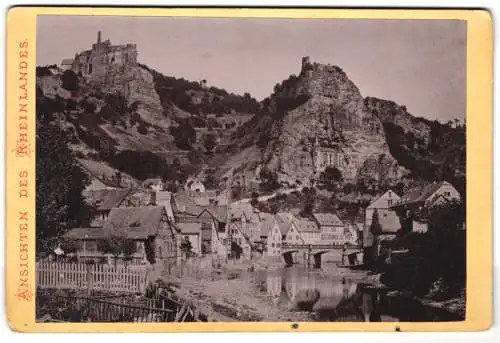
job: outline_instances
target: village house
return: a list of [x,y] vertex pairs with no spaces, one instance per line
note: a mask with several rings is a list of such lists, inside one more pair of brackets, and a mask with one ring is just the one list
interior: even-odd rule
[[305,243],[304,239],[303,239],[301,234],[294,223],[293,222],[284,239],[284,243],[291,245],[304,245]]
[[127,200],[127,196],[131,194],[132,190],[124,188],[117,188],[115,189],[105,189],[90,191],[84,191],[83,194],[86,203],[94,209],[94,212],[90,222],[90,227],[102,227],[108,218],[110,211],[114,208],[132,206]]
[[321,243],[321,232],[316,222],[312,220],[306,219],[300,219],[296,219],[294,222],[302,238],[307,245],[312,244],[312,245]]
[[261,217],[258,211],[253,210],[250,212],[242,212],[239,217],[236,216],[232,218],[232,221],[236,221],[241,223],[241,229],[243,233],[247,236],[252,243],[256,242],[260,240],[260,236],[259,225],[261,221]]
[[343,245],[346,240],[345,229],[345,225],[339,218],[336,214],[328,213],[313,213],[313,217],[319,227],[320,231],[320,238],[322,243],[326,244],[339,245]]
[[205,193],[206,191],[205,185],[198,179],[196,178],[188,178],[185,183],[184,188],[184,189],[188,194]]
[[274,218],[273,222],[267,235],[266,250],[266,256],[275,257],[281,257],[282,232],[276,218]]
[[188,240],[191,245],[191,253],[196,256],[202,255],[201,254],[202,239],[201,232],[201,223],[176,223],[176,225],[180,230],[181,235],[183,240]]
[[221,234],[225,231],[229,216],[228,210],[228,206],[209,205],[205,206],[198,205],[194,200],[183,193],[177,193],[171,197],[171,203],[174,219],[176,223],[201,223],[201,253],[204,254],[213,252],[212,247],[212,241],[214,238],[212,231],[214,224],[217,234]]
[[345,243],[355,245],[361,245],[362,243],[360,240],[361,236],[362,238],[363,230],[363,224],[361,223],[355,223],[345,222],[344,227],[344,231]]
[[253,242],[254,246],[255,246],[256,250],[260,251],[265,254],[267,251],[267,246],[269,233],[270,233],[275,222],[275,219],[273,215],[268,213],[259,213],[260,221],[258,227],[259,239]]
[[373,245],[373,235],[370,230],[372,224],[374,211],[377,212],[379,222],[381,225],[383,233],[393,234],[401,228],[398,217],[395,211],[391,210],[391,207],[399,201],[400,197],[392,190],[387,190],[387,191],[373,200],[365,210],[365,222],[363,234],[363,247],[368,248]]
[[[179,263],[181,257],[180,250],[181,236],[180,229],[173,223],[169,221],[164,206],[149,206],[145,207],[114,208],[110,211],[109,216],[103,227],[83,228],[76,228],[68,231],[63,238],[77,243],[76,255],[79,261],[106,262],[110,257],[108,253],[100,250],[100,242],[108,240],[113,241],[115,237],[121,238],[135,242],[135,251],[130,257],[134,263],[153,263],[163,262],[170,264]],[[128,259],[122,253],[120,259]]]
[[461,199],[460,193],[449,182],[443,181],[441,182],[434,182],[430,184],[422,186],[414,187],[405,194],[396,202],[392,205],[391,209],[397,213],[402,223],[405,222],[405,230],[410,231],[425,233],[428,229],[427,218],[422,214],[422,210],[435,206],[444,202],[456,201],[460,201]]
[[165,184],[161,178],[150,178],[145,180],[144,180],[141,185],[143,189],[149,189],[153,191],[157,192],[165,190],[166,185]]
[[212,256],[216,256],[220,258],[226,259],[228,255],[228,250],[229,252],[227,241],[227,233],[225,229],[222,230],[218,228],[218,224],[216,220],[212,218],[212,222],[210,236],[210,243],[209,247],[204,249],[212,254]]
[[231,252],[231,246],[229,243],[235,244],[241,248],[241,258],[247,260],[251,258],[251,245],[247,236],[244,235],[239,224],[234,222],[228,224],[228,229],[225,234],[225,238],[223,238],[223,245],[227,246],[228,254],[232,253]]
[[[365,220],[363,234],[363,250],[365,263],[370,264],[379,256],[381,249],[381,245],[388,241],[392,240],[396,238],[396,233],[400,230],[401,226],[399,218],[396,212],[390,208],[401,198],[392,190],[387,190],[385,193],[375,198],[365,210]],[[372,234],[371,229],[375,213],[380,227],[380,232],[376,237]]]

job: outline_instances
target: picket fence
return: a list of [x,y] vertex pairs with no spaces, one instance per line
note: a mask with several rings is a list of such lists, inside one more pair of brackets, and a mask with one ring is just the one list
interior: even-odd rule
[[134,293],[143,293],[147,285],[147,276],[148,270],[147,266],[137,265],[122,265],[90,264],[55,262],[44,261],[36,263],[36,277],[37,286],[41,289],[55,288],[58,289],[85,289],[89,291],[95,290]]

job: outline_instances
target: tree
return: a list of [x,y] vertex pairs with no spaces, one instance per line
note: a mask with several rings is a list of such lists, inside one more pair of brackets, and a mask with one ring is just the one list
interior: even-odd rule
[[263,168],[260,173],[259,176],[261,181],[260,184],[260,188],[264,191],[273,191],[279,188],[278,178],[277,173],[272,171],[267,168]]
[[69,229],[78,225],[87,225],[91,214],[91,208],[85,204],[82,194],[83,189],[90,182],[87,176],[80,168],[71,152],[67,146],[68,140],[67,134],[54,124],[37,122],[36,166],[36,221],[37,249],[44,250],[49,248],[43,244],[45,240],[51,238],[59,238]]
[[278,214],[279,208],[278,204],[274,203],[273,202],[270,206],[270,213],[272,214],[276,214],[277,212]]
[[171,127],[170,132],[174,138],[175,145],[181,149],[188,150],[192,149],[192,145],[196,140],[196,132],[194,128],[186,121],[182,121],[178,127]]
[[133,240],[128,238],[125,233],[117,232],[112,232],[109,236],[104,239],[99,240],[97,248],[104,254],[111,254],[114,258],[114,263],[116,264],[118,257],[122,256],[124,261],[130,261],[136,251],[136,242]]
[[71,70],[66,70],[61,77],[62,84],[62,88],[63,88],[69,91],[76,91],[79,89],[78,80],[78,76]]
[[240,258],[243,251],[243,250],[240,245],[239,245],[234,241],[232,242],[231,243],[231,256],[236,259],[238,259]]
[[335,188],[336,184],[342,180],[342,174],[340,170],[335,167],[329,166],[320,174],[320,179],[322,183],[326,186],[327,189],[331,191]]
[[177,184],[176,186],[175,182],[168,182],[167,185],[166,190],[172,193],[176,193],[177,191]]
[[183,241],[181,243],[180,248],[184,255],[187,260],[191,255],[192,253],[192,245],[190,241],[188,236],[185,236]]
[[382,233],[382,228],[379,219],[379,217],[377,209],[374,209],[374,211],[372,217],[372,221],[370,227],[370,231],[375,238]]
[[305,187],[302,191],[303,204],[304,204],[303,208],[300,214],[301,216],[306,217],[311,217],[314,210],[314,208],[316,200],[316,189],[312,187],[311,188]]
[[208,152],[212,154],[213,150],[217,144],[217,140],[215,136],[212,134],[207,134],[204,136],[204,140],[203,143]]
[[250,200],[250,204],[254,207],[257,207],[259,203],[258,199],[257,198],[253,198]]
[[208,172],[205,179],[205,186],[209,189],[216,189],[217,187],[217,180],[213,172]]

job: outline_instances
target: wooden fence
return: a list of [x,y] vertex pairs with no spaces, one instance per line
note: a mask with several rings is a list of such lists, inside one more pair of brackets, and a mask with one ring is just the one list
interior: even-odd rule
[[69,289],[86,289],[90,292],[92,290],[138,293],[143,293],[147,285],[147,274],[148,270],[147,266],[137,266],[94,264],[68,263],[56,262],[37,262],[36,267],[36,273],[37,287],[42,289],[46,288]]
[[100,299],[72,296],[66,297],[56,296],[62,303],[65,308],[72,308],[70,312],[73,318],[64,318],[65,320],[74,321],[109,322],[171,322],[175,321],[178,314],[178,309],[171,309],[150,307],[127,304],[124,299],[116,299],[109,301]]

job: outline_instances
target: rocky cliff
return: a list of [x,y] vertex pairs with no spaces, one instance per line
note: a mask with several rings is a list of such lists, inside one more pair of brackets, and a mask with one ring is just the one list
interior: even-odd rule
[[[261,164],[278,173],[280,181],[292,184],[299,180],[303,183],[318,177],[325,166],[322,160],[331,156],[336,158],[335,167],[340,170],[347,181],[355,181],[359,176],[381,181],[398,178],[404,171],[391,155],[380,119],[365,107],[364,100],[358,88],[339,67],[314,63],[305,58],[299,76],[294,75],[276,86],[272,95],[263,102],[268,113],[255,120],[255,128],[262,127],[259,122],[268,122],[267,128],[258,132],[249,130],[248,135],[255,137],[255,142],[261,150]],[[244,144],[249,145],[249,137],[243,137]],[[333,163],[329,159],[326,165]]]
[[407,108],[391,101],[368,97],[364,101],[366,111],[379,118],[382,123],[391,155],[397,160],[399,164],[411,171],[414,178],[419,178],[430,181],[437,180],[446,180],[450,182],[464,195],[465,189],[466,147],[465,143],[466,127],[464,123],[448,123],[444,124],[439,122],[416,117],[407,112]]

